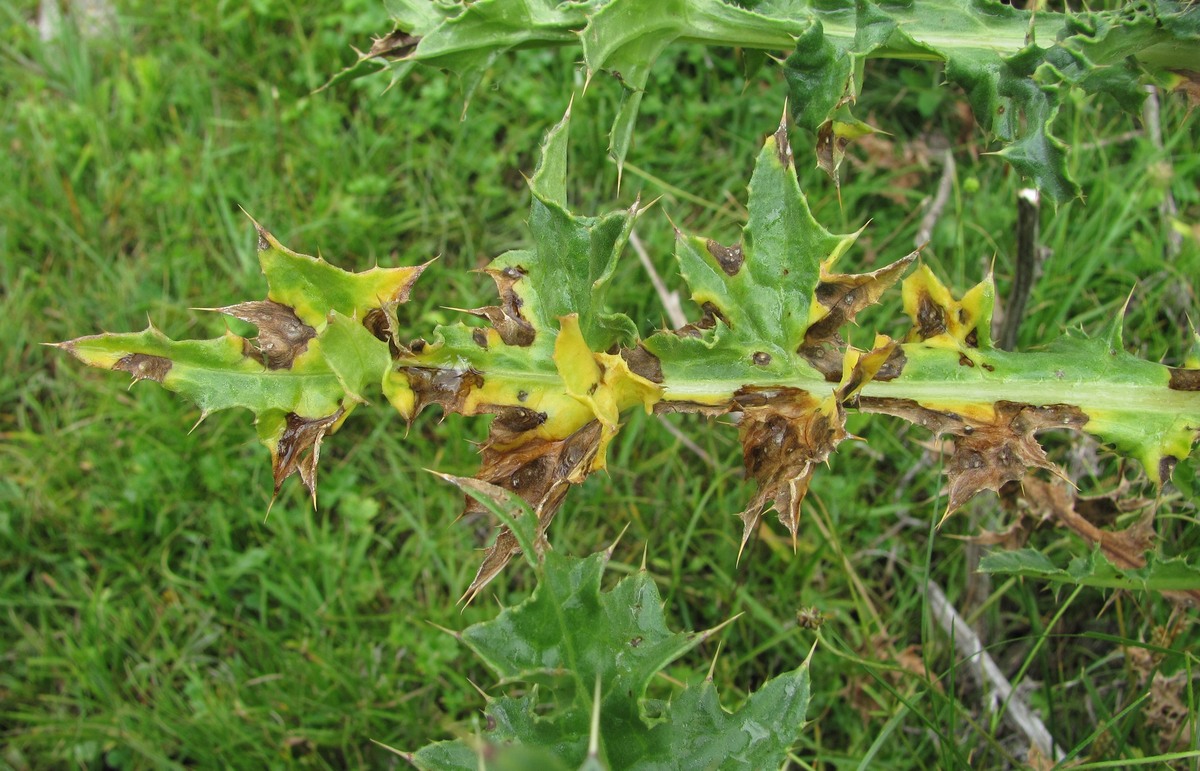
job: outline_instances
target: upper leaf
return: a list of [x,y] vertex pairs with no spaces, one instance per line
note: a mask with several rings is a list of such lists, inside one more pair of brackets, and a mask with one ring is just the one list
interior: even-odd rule
[[885,3],[862,0],[817,3],[799,0],[734,3],[727,0],[584,0],[559,4],[550,0],[485,0],[464,5],[404,0],[396,10],[397,29],[362,58],[392,58],[396,78],[418,61],[462,73],[469,91],[501,53],[521,47],[579,44],[590,74],[603,69],[618,76],[626,90],[610,136],[610,150],[620,165],[628,151],[639,105],[651,66],[671,42],[682,41],[790,53],[783,66],[796,122],[816,135],[816,149],[821,166],[835,176],[847,142],[871,130],[849,111],[864,86],[864,63],[869,57],[944,61],[947,80],[965,89],[978,123],[1003,144],[999,153],[1057,203],[1079,195],[1078,187],[1066,172],[1066,147],[1051,131],[1065,89],[1110,95],[1126,109],[1137,109],[1145,95],[1138,86],[1141,66],[1200,71],[1200,9],[1194,4],[1163,1],[1131,3],[1112,11],[1065,14],[1039,10],[1034,14],[991,0],[928,0],[918,3]]

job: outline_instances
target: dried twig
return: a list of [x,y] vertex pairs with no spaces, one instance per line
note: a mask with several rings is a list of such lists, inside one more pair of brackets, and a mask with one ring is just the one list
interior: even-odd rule
[[[1157,87],[1148,84],[1145,88],[1147,96],[1143,106],[1143,121],[1152,144],[1160,152],[1164,150],[1160,114],[1160,107]],[[1178,208],[1171,189],[1167,186],[1162,200],[1159,206],[1160,215],[1167,226],[1167,253],[1169,257],[1176,257],[1182,249],[1182,234],[1170,226],[1171,219],[1178,217]],[[1164,161],[1169,167],[1169,161]]]
[[936,224],[948,202],[956,171],[956,166],[951,149],[946,149],[940,154],[943,165],[943,172],[934,198],[923,216],[914,241],[914,246],[920,248],[929,242]]
[[649,276],[653,286],[661,302],[673,328],[678,329],[686,326],[688,322],[683,312],[678,291],[668,290],[655,268],[643,244],[635,231],[630,231],[629,242]]
[[986,652],[980,639],[949,602],[941,588],[934,581],[928,581],[927,586],[929,608],[941,627],[954,641],[956,648],[963,657],[966,664],[981,682],[988,682],[996,691],[995,698],[986,700],[985,704],[989,712],[996,712],[1003,703],[1008,705],[1004,714],[1017,729],[1021,731],[1043,756],[1061,760],[1065,757],[1063,750],[1057,745],[1045,726],[1024,701],[1015,694],[1013,687],[995,663],[994,659]]

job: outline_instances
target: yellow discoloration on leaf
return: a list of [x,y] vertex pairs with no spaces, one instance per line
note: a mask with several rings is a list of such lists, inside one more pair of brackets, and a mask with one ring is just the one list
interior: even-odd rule
[[931,346],[960,350],[991,347],[990,328],[994,302],[994,285],[990,276],[965,293],[961,300],[955,300],[950,291],[934,274],[927,265],[921,265],[914,273],[904,280],[902,285],[904,309],[914,325],[907,338],[908,342],[924,342]]
[[591,352],[580,331],[578,316],[573,314],[560,319],[560,331],[556,341],[554,359],[567,393],[587,408],[602,427],[600,444],[592,470],[606,468],[606,447],[619,430],[619,414],[626,409],[639,404],[649,413],[662,397],[662,388],[645,378],[631,372],[626,361],[618,355]]
[[259,237],[259,262],[269,286],[267,299],[292,309],[303,322],[318,330],[322,328],[330,311],[335,310],[345,315],[363,318],[368,311],[390,303],[405,303],[413,285],[428,264],[387,268],[377,266],[363,272],[351,273],[336,267],[322,258],[301,254],[285,247],[267,230],[255,223]]
[[1090,409],[1087,413],[1089,417],[1089,430],[1100,436],[1119,436],[1137,430],[1142,440],[1139,447],[1133,453],[1137,460],[1141,462],[1148,476],[1157,484],[1165,483],[1164,471],[1169,472],[1178,460],[1189,457],[1193,447],[1200,439],[1200,426],[1181,415],[1168,425],[1153,426],[1147,422],[1131,428],[1129,420],[1129,415],[1101,409]]
[[382,384],[382,389],[385,397],[388,401],[401,415],[406,421],[411,421],[415,415],[416,397],[407,378],[394,370],[390,370],[384,377]]

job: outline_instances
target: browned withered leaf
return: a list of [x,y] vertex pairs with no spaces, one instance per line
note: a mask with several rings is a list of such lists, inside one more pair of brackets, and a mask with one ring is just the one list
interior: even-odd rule
[[[508,526],[501,526],[494,543],[485,550],[485,556],[470,586],[458,602],[468,605],[488,583],[503,570],[512,557],[521,553],[521,547],[517,539]],[[455,485],[468,496],[468,500],[481,506],[478,499],[483,498],[515,520],[526,515],[515,501],[511,492],[496,485],[476,479],[444,474],[434,471],[437,476]],[[544,527],[539,526],[536,531],[536,539],[532,545],[539,557],[550,546],[544,535]]]
[[827,397],[819,398],[803,390],[784,387],[746,387],[734,393],[733,406],[742,413],[739,429],[745,467],[759,487],[750,505],[739,515],[745,525],[738,559],[758,525],[769,500],[778,514],[779,520],[789,530],[795,549],[802,503],[818,464],[825,463],[838,444],[850,436],[845,430],[845,404],[865,383],[870,381],[896,349],[896,342],[885,339],[875,350],[861,355],[843,377],[841,385]]
[[245,354],[256,359],[269,369],[290,369],[297,356],[304,352],[309,341],[316,336],[316,331],[299,319],[291,307],[269,300],[247,302],[213,309],[200,309],[220,312],[254,325],[258,330],[258,335],[251,341],[245,341]]
[[844,410],[834,398],[818,399],[805,391],[781,388],[744,388],[735,394],[735,404],[743,413],[739,426],[745,467],[758,486],[757,492],[747,508],[739,515],[744,525],[739,557],[759,523],[768,501],[772,501],[780,521],[789,531],[795,545],[802,504],[817,465],[826,461],[830,453],[848,435],[844,429]]
[[948,505],[943,520],[983,489],[998,491],[1006,482],[1021,480],[1028,468],[1044,468],[1061,477],[1063,473],[1049,460],[1034,436],[1037,432],[1053,428],[1081,429],[1089,419],[1078,408],[1061,404],[1039,406],[1003,401],[994,403],[991,420],[925,408],[910,400],[863,397],[858,403],[861,410],[896,415],[932,431],[937,435],[950,434],[955,437],[953,454],[946,464],[946,472],[949,478]]
[[532,344],[536,335],[536,331],[532,324],[521,314],[523,301],[513,288],[526,274],[524,270],[518,266],[510,266],[500,270],[490,269],[485,270],[496,283],[501,302],[500,306],[489,306],[468,310],[473,315],[487,319],[496,330],[505,344],[515,346],[527,346]]
[[[581,483],[590,472],[597,453],[601,436],[601,424],[594,419],[562,440],[550,440],[535,435],[534,429],[547,417],[543,414],[521,408],[500,408],[491,428],[489,440],[482,450],[483,462],[474,482],[495,489],[505,500],[507,492],[516,493],[526,502],[538,517],[536,532],[540,549],[548,544],[545,534],[559,509],[570,485]],[[503,526],[492,546],[488,547],[478,572],[461,600],[468,603],[520,552],[519,544],[507,526]],[[487,509],[474,498],[468,496],[463,514],[485,514]]]
[[[553,440],[535,436],[529,431],[513,431],[514,421],[525,419],[507,412],[494,421],[488,441],[482,451],[482,464],[477,478],[520,495],[547,525],[559,507],[569,485],[581,483],[590,471],[598,449],[601,433],[600,423],[593,420],[563,439]],[[468,503],[466,514],[477,511],[478,504]]]
[[[820,281],[815,291],[817,305],[824,313],[807,328],[804,340],[797,352],[833,383],[841,378],[844,341],[839,332],[842,326],[853,321],[859,312],[877,302],[884,292],[894,284],[919,256],[919,251],[914,251],[905,257],[873,272],[861,274],[831,274],[822,263]],[[891,377],[899,375],[898,369]]]
[[328,416],[309,419],[290,412],[286,417],[286,425],[275,446],[271,448],[274,482],[274,496],[278,494],[285,479],[297,472],[316,506],[317,474],[321,443],[324,437],[344,414],[344,409],[340,406],[337,411]]
[[[1146,510],[1131,526],[1119,531],[1105,530],[1098,527],[1084,515],[1086,511],[1098,509],[1098,499],[1080,498],[1069,485],[1028,478],[1023,485],[1023,495],[1030,505],[1079,535],[1092,546],[1098,546],[1113,565],[1124,570],[1143,569],[1147,563],[1145,555],[1153,546],[1155,512],[1151,501],[1138,501]],[[1183,591],[1161,591],[1163,596],[1175,602],[1191,605],[1200,605],[1200,590]],[[1121,505],[1129,511],[1128,501]]]

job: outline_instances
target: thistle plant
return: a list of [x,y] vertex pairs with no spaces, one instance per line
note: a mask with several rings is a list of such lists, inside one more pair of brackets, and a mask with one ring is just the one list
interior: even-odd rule
[[[790,53],[781,65],[792,95],[784,119],[765,135],[748,187],[747,220],[735,243],[675,230],[674,257],[694,304],[694,323],[648,334],[606,302],[606,292],[636,221],[659,213],[643,200],[597,216],[571,212],[567,162],[572,110],[548,132],[530,186],[529,248],[503,253],[485,268],[497,287],[498,304],[464,311],[475,319],[424,330],[407,327],[403,308],[426,265],[377,268],[358,274],[289,250],[257,222],[259,258],[268,285],[265,298],[210,309],[255,325],[256,336],[174,341],[158,330],[77,338],[58,345],[87,364],[154,381],[195,401],[203,415],[233,407],[249,409],[272,460],[275,492],[295,473],[315,500],[321,445],[361,406],[386,402],[409,421],[426,409],[492,418],[475,480],[451,479],[468,492],[467,512],[501,515],[502,523],[463,599],[469,602],[519,554],[531,564],[541,583],[527,603],[459,636],[508,682],[538,682],[553,698],[552,717],[540,718],[537,691],[489,703],[486,743],[537,745],[565,762],[631,767],[689,764],[667,746],[687,746],[701,765],[741,756],[732,743],[707,745],[663,725],[689,725],[702,713],[733,736],[770,703],[787,715],[784,732],[745,757],[745,768],[778,762],[804,719],[808,674],[803,668],[766,685],[735,716],[722,712],[709,685],[696,685],[668,707],[644,699],[648,677],[697,641],[665,631],[652,583],[637,576],[600,595],[601,556],[573,562],[549,550],[550,525],[567,504],[568,490],[608,464],[608,449],[629,410],[735,415],[746,473],[758,488],[741,513],[741,558],[772,509],[795,544],[800,539],[803,502],[813,476],[844,440],[848,412],[895,415],[954,443],[946,461],[946,518],[978,494],[1024,478],[1032,468],[1065,478],[1037,440],[1051,430],[1089,434],[1163,484],[1200,439],[1200,335],[1174,366],[1143,360],[1124,350],[1121,317],[1089,335],[1070,331],[1035,351],[1005,351],[993,345],[994,285],[991,275],[957,296],[914,251],[868,273],[841,272],[854,261],[857,233],[833,234],[816,222],[797,180],[789,122],[811,132],[818,163],[835,176],[847,140],[872,130],[851,113],[870,56],[944,61],[947,79],[964,87],[977,119],[1003,146],[997,153],[1059,202],[1078,194],[1052,130],[1060,93],[1069,87],[1114,96],[1127,108],[1138,104],[1143,65],[1168,81],[1195,64],[1200,17],[1192,7],[1164,2],[1084,15],[1030,14],[986,2],[819,8],[800,2],[689,0],[651,4],[617,0],[485,0],[467,5],[408,1],[398,3],[397,29],[377,42],[350,77],[382,58],[395,79],[421,63],[456,70],[469,91],[506,50],[536,46],[581,46],[588,78],[613,70],[627,91],[611,135],[611,152],[619,165],[628,154],[639,102],[653,60],[675,39]],[[1146,559],[1140,540],[1098,537],[1076,526],[1100,550],[1077,571],[1000,557],[984,567],[1060,581],[1165,591],[1180,601],[1196,601],[1200,571],[1182,560]],[[897,339],[881,334],[861,350],[845,342],[844,328],[888,293],[899,291],[910,329]],[[482,747],[460,743],[427,749],[411,757],[421,767],[474,767]],[[584,598],[587,609],[572,623],[553,619],[569,598]],[[605,741],[614,734],[642,736],[635,752]],[[540,653],[543,663],[516,660],[523,645]],[[592,624],[600,637],[578,638]]]

